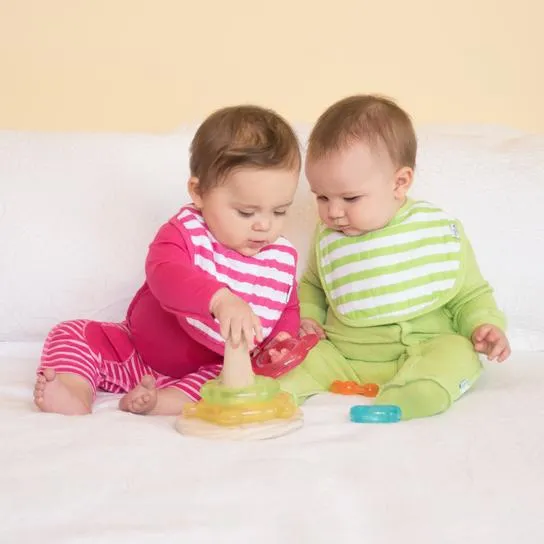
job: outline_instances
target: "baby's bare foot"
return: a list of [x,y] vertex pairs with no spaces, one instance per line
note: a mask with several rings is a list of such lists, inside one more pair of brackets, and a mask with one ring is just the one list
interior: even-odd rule
[[140,383],[120,399],[119,406],[121,410],[137,414],[146,414],[152,411],[157,403],[157,392],[155,379],[151,375],[147,375],[142,378]]
[[[53,369],[46,369],[37,378],[34,390],[34,401],[37,407],[42,411],[62,414],[67,415],[83,415],[91,413],[90,400],[92,396],[89,384],[81,377],[73,375],[70,376],[65,374],[57,375]],[[83,398],[89,398],[87,403]]]

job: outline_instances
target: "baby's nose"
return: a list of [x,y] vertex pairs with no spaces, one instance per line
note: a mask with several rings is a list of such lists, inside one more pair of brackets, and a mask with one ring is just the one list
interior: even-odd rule
[[270,221],[265,219],[260,219],[253,224],[253,229],[257,231],[268,231],[270,228]]
[[344,213],[343,209],[339,206],[329,206],[328,214],[331,219],[338,219],[343,217]]

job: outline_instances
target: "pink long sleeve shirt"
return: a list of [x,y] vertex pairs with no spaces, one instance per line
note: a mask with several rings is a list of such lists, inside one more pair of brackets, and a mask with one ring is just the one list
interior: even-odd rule
[[200,213],[191,206],[186,206],[174,217],[161,227],[150,247],[146,262],[146,280],[135,296],[127,312],[127,321],[135,347],[146,364],[164,375],[180,378],[206,365],[221,364],[225,344],[219,333],[219,325],[209,311],[211,298],[218,289],[226,287],[246,301],[261,320],[264,336],[263,345],[283,330],[293,336],[297,336],[300,322],[296,282],[297,253],[293,246],[283,238],[264,248],[254,257],[245,257],[219,244],[208,230]]

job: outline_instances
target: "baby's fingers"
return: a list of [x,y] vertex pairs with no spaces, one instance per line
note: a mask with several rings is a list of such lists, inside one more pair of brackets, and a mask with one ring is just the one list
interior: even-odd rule
[[484,341],[491,330],[491,326],[487,325],[483,325],[477,329],[473,336],[473,339],[476,343]]
[[307,334],[316,334],[320,339],[324,339],[325,338],[325,334],[322,328],[318,325],[314,323],[308,323],[307,328]]
[[241,328],[241,334],[242,336],[241,340],[244,340],[247,346],[247,347],[251,352],[255,346],[254,338],[255,340],[254,327],[252,321],[244,321],[244,322]]
[[496,359],[503,353],[507,346],[506,343],[507,345],[506,339],[502,338],[495,342],[489,354],[488,359],[492,361]]
[[228,340],[231,333],[231,318],[227,318],[220,321],[220,333],[222,338],[226,341]]
[[474,342],[474,348],[478,353],[482,353],[486,354],[488,351],[488,346],[487,342],[483,341],[478,341]]
[[499,356],[497,360],[500,363],[504,362],[510,355],[511,353],[511,349],[509,345],[506,345],[506,346],[502,352]]
[[259,343],[263,341],[263,334],[261,322],[259,318],[254,314],[253,313],[252,320],[252,328],[255,334],[256,339]]
[[235,348],[239,347],[242,338],[243,330],[242,322],[239,319],[231,321],[230,332],[230,340],[233,347]]
[[305,334],[314,334],[317,332],[316,329],[316,324],[311,320],[302,320],[300,326],[300,330]]
[[502,332],[495,328],[491,328],[487,334],[486,340],[494,344],[500,341],[504,343],[505,343],[506,340]]

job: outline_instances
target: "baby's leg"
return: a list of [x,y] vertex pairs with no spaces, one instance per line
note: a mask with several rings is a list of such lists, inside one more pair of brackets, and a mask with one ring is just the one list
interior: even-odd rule
[[404,362],[399,371],[391,381],[384,385],[376,400],[376,404],[392,404],[401,407],[403,420],[431,416],[443,412],[475,383],[482,371],[482,365],[470,341],[461,336],[452,334],[438,336],[421,344],[408,348]]
[[78,320],[60,323],[50,332],[45,342],[34,390],[34,401],[39,410],[69,415],[82,415],[91,413],[98,377],[98,363],[84,336],[84,331],[87,321]]
[[221,365],[212,365],[201,368],[196,372],[188,375],[181,379],[176,379],[161,375],[149,369],[150,373],[145,375],[138,384],[122,398],[119,405],[121,410],[138,414],[161,415],[180,415],[184,404],[200,400],[200,388],[208,381],[217,377],[221,371]]
[[282,390],[292,394],[299,404],[312,395],[327,391],[334,380],[351,381],[357,381],[358,377],[349,363],[333,344],[326,339],[318,343],[308,354],[305,360],[296,368],[279,378]]

